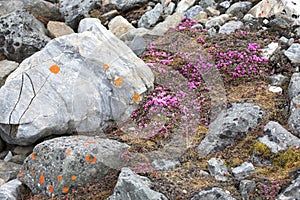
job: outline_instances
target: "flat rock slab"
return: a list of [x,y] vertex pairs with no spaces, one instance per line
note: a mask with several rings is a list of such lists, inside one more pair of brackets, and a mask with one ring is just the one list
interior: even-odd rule
[[300,63],[300,44],[296,43],[292,44],[285,52],[284,50],[284,53],[292,63]]
[[71,136],[69,137],[61,137],[49,140],[39,144],[34,148],[33,152],[24,162],[22,169],[18,176],[19,180],[28,186],[34,194],[43,193],[52,196],[62,194],[69,192],[71,188],[84,185],[91,182],[95,179],[99,179],[103,178],[114,170],[121,169],[122,165],[124,164],[120,157],[129,147],[128,145],[113,140],[98,138],[100,137],[76,136]]
[[8,144],[29,145],[42,138],[51,135],[58,135],[76,132],[87,133],[98,133],[107,128],[115,122],[120,123],[127,119],[142,99],[145,92],[153,87],[154,77],[149,67],[140,59],[121,41],[103,26],[98,19],[88,19],[81,20],[78,33],[57,38],[48,43],[46,47],[21,63],[19,67],[7,78],[6,83],[0,90],[0,135]]

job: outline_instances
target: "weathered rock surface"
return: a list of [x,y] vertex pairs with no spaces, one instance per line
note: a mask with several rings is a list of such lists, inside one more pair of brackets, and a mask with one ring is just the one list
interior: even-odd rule
[[232,172],[235,178],[240,179],[241,179],[247,176],[252,172],[255,170],[255,169],[252,163],[247,162],[243,162],[241,166],[236,167],[232,169]]
[[244,16],[244,14],[248,12],[251,8],[252,7],[252,3],[247,1],[243,1],[245,2],[237,2],[233,4],[227,9],[226,14],[232,14],[232,15],[240,17],[240,18]]
[[154,78],[150,69],[121,41],[103,26],[98,19],[83,19],[79,27],[79,33],[65,36],[54,39],[43,49],[21,63],[19,67],[7,78],[6,83],[0,90],[0,107],[6,109],[1,109],[0,122],[0,135],[7,143],[23,145],[31,144],[43,137],[55,134],[59,135],[76,131],[85,133],[98,132],[110,126],[113,121],[121,123],[128,118],[138,102],[142,100],[144,92],[153,87]]
[[167,200],[167,199],[164,195],[160,193],[150,189],[151,185],[151,181],[147,178],[142,176],[137,175],[128,168],[122,168],[121,172],[119,176],[118,181],[114,189],[114,193],[107,199],[110,200],[116,200],[133,199],[154,200]]
[[196,16],[202,11],[203,11],[203,8],[201,6],[197,5],[195,6],[194,6],[188,9],[184,14],[187,18],[192,18]]
[[292,63],[300,63],[300,44],[296,43],[292,44],[285,52],[284,50],[284,53]]
[[288,89],[289,98],[292,99],[300,94],[300,73],[294,73],[291,78],[290,81]]
[[22,165],[17,164],[15,163],[9,162],[5,162],[1,160],[0,161],[0,178],[7,182],[8,181],[16,178],[18,173],[22,166]]
[[6,60],[2,60],[1,62],[0,60],[0,88],[4,85],[5,81],[9,74],[13,72],[19,65],[20,64],[13,61]]
[[264,59],[265,58],[269,59],[274,53],[280,49],[279,44],[274,42],[273,42],[269,44],[264,48],[262,50],[261,55]]
[[179,166],[180,164],[180,162],[176,160],[171,160],[161,159],[157,159],[153,161],[152,164],[155,169],[163,171],[172,170]]
[[229,173],[228,172],[227,168],[222,160],[218,158],[212,158],[207,162],[209,173],[210,171],[211,176],[212,176],[217,180],[222,181],[226,181],[229,179],[225,176]]
[[208,154],[216,152],[221,151],[226,147],[234,144],[236,139],[239,139],[245,137],[247,133],[257,126],[257,125],[261,120],[264,112],[260,108],[259,106],[249,103],[234,103],[231,108],[225,111],[222,111],[214,121],[210,125],[209,133],[207,135],[201,142],[197,149],[199,150],[199,156],[204,157]]
[[110,0],[106,1],[108,5],[110,2],[110,4],[114,4],[118,9],[123,11],[127,11],[131,9],[136,6],[140,6],[144,4],[144,3],[148,1],[146,0]]
[[280,151],[288,149],[289,146],[300,146],[300,139],[295,136],[289,132],[278,123],[273,121],[270,121],[264,128],[264,136],[259,138],[259,141],[269,147],[270,149],[273,153],[277,153]]
[[222,15],[215,17],[206,22],[205,27],[207,28],[205,29],[210,29],[210,28],[218,26],[219,27],[223,25],[228,19],[229,21],[229,15],[227,14],[222,14]]
[[110,21],[108,25],[110,31],[118,37],[118,38],[129,31],[129,30],[134,29],[135,29],[135,27],[127,21],[124,17],[120,16],[117,16]]
[[244,200],[245,200],[249,199],[249,195],[253,193],[256,187],[256,185],[254,181],[250,180],[242,180],[240,181],[239,190],[241,195],[243,199]]
[[209,190],[205,190],[200,192],[190,199],[193,200],[236,200],[230,194],[226,193],[223,189],[216,187],[213,188]]
[[237,30],[242,28],[243,27],[243,23],[240,21],[230,21],[221,26],[219,30],[219,34],[229,34],[233,33]]
[[120,155],[130,147],[128,145],[113,140],[98,138],[100,137],[76,136],[72,136],[68,137],[61,137],[42,142],[35,147],[32,154],[25,160],[21,171],[18,176],[19,180],[25,184],[36,194],[41,192],[50,196],[60,194],[67,193],[71,188],[88,183],[96,178],[100,179],[117,169],[121,169],[123,162],[120,158]]
[[177,5],[177,7],[175,12],[179,13],[183,13],[195,3],[195,0],[181,0]]
[[46,30],[41,22],[36,19],[33,15],[28,12],[24,10],[19,10],[0,17],[0,54],[4,54],[9,60],[20,62],[26,58],[30,56],[44,47],[50,39],[46,35]]
[[285,76],[281,74],[278,74],[270,76],[267,78],[270,80],[271,84],[271,85],[278,86],[282,85],[287,79],[287,76]]
[[276,199],[277,200],[297,200],[300,196],[300,176],[298,176],[298,178],[293,181],[291,185],[290,185],[279,195],[278,196]]
[[23,187],[21,182],[19,180],[15,179],[13,180],[12,180],[7,183],[3,184],[0,188],[0,199],[3,200],[14,200],[19,199],[20,195],[21,197],[20,191],[22,187]]
[[48,30],[50,35],[52,38],[56,38],[61,36],[68,35],[74,33],[74,30],[65,24],[66,23],[54,21],[49,21],[47,24],[47,30]]
[[0,7],[0,17],[2,16],[23,8],[23,4],[22,0],[13,0],[15,1],[9,0],[1,0]]
[[152,10],[148,11],[143,15],[142,16],[138,22],[138,27],[150,28],[152,25],[156,24],[159,19],[159,18],[163,12],[163,7],[159,2]]
[[293,135],[294,134],[299,137],[300,137],[300,111],[299,107],[300,103],[300,95],[298,95],[291,100],[290,105],[290,115],[288,120],[288,124],[291,131],[293,131]]

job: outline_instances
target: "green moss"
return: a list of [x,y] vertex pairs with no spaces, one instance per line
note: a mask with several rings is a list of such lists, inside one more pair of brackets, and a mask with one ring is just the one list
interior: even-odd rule
[[280,153],[276,158],[274,158],[272,163],[277,166],[285,168],[285,167],[290,168],[298,166],[299,168],[300,164],[300,149],[295,147],[291,147],[285,151]]
[[254,145],[254,153],[263,157],[266,159],[270,159],[272,155],[272,153],[270,149],[264,144],[260,142],[256,142]]

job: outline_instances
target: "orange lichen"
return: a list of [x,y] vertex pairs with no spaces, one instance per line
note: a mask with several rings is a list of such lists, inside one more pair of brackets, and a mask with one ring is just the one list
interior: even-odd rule
[[31,159],[35,160],[36,159],[36,155],[33,153],[30,155]]
[[52,186],[51,184],[48,188],[48,190],[51,194],[53,192],[54,188],[53,184]]
[[72,181],[76,180],[77,177],[74,175],[72,175],[71,178],[71,180],[74,180]]
[[86,161],[90,163],[95,163],[97,159],[89,154],[86,156]]
[[60,70],[60,67],[58,65],[55,64],[53,65],[48,69],[54,74],[58,74]]
[[34,175],[35,173],[34,169],[31,169],[31,174]]
[[298,108],[299,108],[299,104],[295,104],[295,107]]
[[25,174],[21,172],[17,175],[20,177],[23,177],[24,175]]
[[111,67],[107,64],[104,64],[103,66],[104,70],[107,70]]
[[62,179],[62,175],[58,175],[57,177],[58,181],[61,181]]
[[68,149],[66,151],[67,156],[68,154],[69,156],[72,152],[72,150]]
[[124,86],[124,79],[119,77],[120,78],[115,79],[114,84],[115,86],[120,87]]
[[42,184],[45,182],[44,172],[43,171],[39,179],[39,183]]
[[132,99],[134,99],[132,100],[136,103],[142,100],[141,99],[141,98],[139,94],[137,93],[135,93]]
[[91,144],[95,144],[95,142],[93,141],[89,141],[85,143],[84,146],[87,146]]
[[63,187],[62,189],[63,193],[67,193],[69,191],[69,187]]

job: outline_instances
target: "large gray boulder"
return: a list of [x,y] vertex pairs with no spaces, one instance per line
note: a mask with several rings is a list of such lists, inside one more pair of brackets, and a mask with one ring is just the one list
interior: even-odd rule
[[43,24],[39,21],[30,13],[24,10],[18,10],[0,17],[0,54],[4,54],[9,60],[20,62],[26,58],[30,56],[41,49],[49,42],[50,38],[46,36],[46,30]]
[[123,200],[127,199],[136,200],[142,199],[140,200],[167,200],[167,197],[166,197],[162,194],[151,189],[150,190],[151,185],[151,181],[146,177],[140,176],[135,173],[128,168],[122,168],[121,172],[119,176],[118,181],[114,189],[114,191],[112,195],[107,199],[110,200]]
[[259,141],[269,147],[272,152],[275,153],[288,149],[289,146],[300,146],[300,139],[295,136],[289,132],[278,123],[273,121],[270,121],[264,128],[264,136],[259,138]]
[[199,157],[204,157],[212,153],[216,152],[221,151],[230,145],[234,144],[236,140],[243,138],[249,132],[258,125],[258,123],[262,120],[263,114],[263,110],[261,110],[259,106],[249,103],[233,103],[231,108],[225,111],[222,111],[214,121],[210,124],[209,131],[208,135],[202,140],[200,144],[197,148],[199,152]]
[[208,190],[204,190],[200,192],[190,199],[193,200],[236,200],[231,195],[227,193],[222,189],[217,187],[213,187],[212,189]]
[[8,143],[22,145],[32,144],[39,139],[51,135],[58,135],[75,132],[87,133],[93,133],[101,131],[107,128],[114,122],[121,123],[128,118],[137,105],[142,99],[145,92],[153,86],[154,77],[149,67],[140,59],[121,41],[103,26],[98,19],[87,19],[81,21],[78,34],[73,34],[57,38],[48,43],[46,47],[21,63],[19,67],[7,78],[6,83],[0,90],[0,115],[0,136]]
[[28,186],[34,194],[43,193],[52,196],[69,192],[73,188],[84,185],[91,182],[95,179],[101,179],[113,171],[121,169],[122,165],[124,165],[123,160],[119,157],[130,147],[127,145],[113,140],[103,139],[99,137],[77,136],[70,136],[68,137],[60,137],[43,142],[37,145],[34,149],[32,154],[26,158],[18,177],[20,181]]

